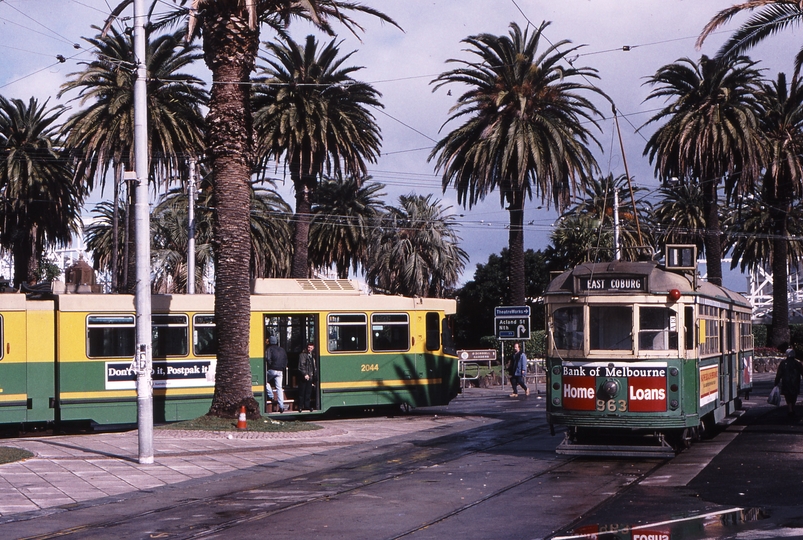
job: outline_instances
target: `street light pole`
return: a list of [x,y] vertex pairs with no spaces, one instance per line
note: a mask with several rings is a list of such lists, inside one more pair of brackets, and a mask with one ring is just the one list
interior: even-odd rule
[[195,212],[194,208],[196,193],[195,176],[196,160],[190,157],[189,164],[188,193],[188,227],[187,260],[187,294],[194,294],[195,290]]
[[135,213],[136,277],[135,299],[136,317],[136,355],[134,361],[137,374],[137,396],[139,464],[152,464],[154,460],[153,439],[153,400],[152,377],[150,262],[150,238],[148,178],[149,174],[148,157],[146,62],[146,38],[144,29],[145,7],[145,0],[134,0],[134,27],[133,31],[136,68],[136,78],[134,86],[134,141],[136,184]]

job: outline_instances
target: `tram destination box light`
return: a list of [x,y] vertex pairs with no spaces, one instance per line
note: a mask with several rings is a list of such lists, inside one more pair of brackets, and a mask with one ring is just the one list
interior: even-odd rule
[[697,255],[697,247],[694,245],[666,245],[666,268],[674,270],[688,270],[693,271],[696,269]]

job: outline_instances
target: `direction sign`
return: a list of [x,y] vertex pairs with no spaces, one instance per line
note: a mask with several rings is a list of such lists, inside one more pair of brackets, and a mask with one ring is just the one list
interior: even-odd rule
[[529,316],[523,316],[521,317],[495,317],[495,334],[498,340],[530,340],[530,320]]
[[530,310],[530,306],[497,306],[494,313],[495,317],[529,317],[531,313]]
[[479,361],[496,360],[497,354],[495,349],[479,349],[477,350],[458,350],[457,355],[460,360],[467,361]]

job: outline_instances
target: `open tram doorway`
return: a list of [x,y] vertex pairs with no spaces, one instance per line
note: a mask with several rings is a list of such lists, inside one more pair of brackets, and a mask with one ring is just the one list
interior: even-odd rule
[[[266,348],[270,337],[277,337],[278,344],[287,352],[288,364],[283,374],[282,383],[285,401],[285,410],[292,411],[298,411],[300,407],[298,400],[298,393],[300,374],[298,368],[299,355],[306,350],[307,343],[312,343],[316,346],[314,352],[316,377],[313,382],[313,386],[311,406],[314,411],[320,408],[320,384],[317,376],[320,372],[320,360],[318,343],[316,339],[320,316],[316,313],[298,314],[279,314],[263,313],[263,342]],[[267,385],[267,368],[263,361],[263,371],[266,375],[265,380]],[[266,406],[270,403],[265,392]]]

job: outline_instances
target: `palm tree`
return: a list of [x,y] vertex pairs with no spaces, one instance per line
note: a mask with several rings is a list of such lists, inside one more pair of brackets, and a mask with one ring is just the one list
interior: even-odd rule
[[[578,198],[577,203],[568,209],[562,216],[581,215],[588,217],[595,228],[601,231],[614,231],[614,192],[618,201],[618,211],[620,234],[620,245],[625,259],[637,260],[639,247],[649,246],[651,242],[646,230],[642,231],[641,227],[647,223],[650,204],[642,197],[631,200],[646,189],[638,187],[632,188],[632,198],[630,187],[625,176],[621,175],[615,178],[611,174],[601,179],[591,178],[584,188],[584,198]],[[612,241],[610,245],[600,246],[609,252],[614,247]]]
[[310,229],[309,256],[313,265],[320,268],[329,268],[334,264],[339,279],[348,278],[350,268],[356,273],[359,265],[365,270],[368,249],[373,229],[384,212],[384,203],[379,199],[386,194],[381,192],[385,186],[380,183],[366,183],[369,178],[359,179],[352,176],[345,179],[341,174],[337,174],[332,178],[325,178],[318,186]]
[[[768,37],[788,28],[793,27],[803,21],[803,5],[797,0],[748,0],[744,3],[736,4],[717,13],[705,27],[698,38],[696,45],[700,49],[706,38],[741,12],[759,10],[759,12],[746,21],[722,46],[716,56],[733,56],[742,54]],[[796,55],[795,68],[796,74],[803,64],[803,48]]]
[[375,292],[408,296],[433,297],[442,297],[446,290],[456,285],[468,260],[466,252],[458,246],[460,239],[456,231],[457,224],[452,215],[446,213],[450,207],[442,207],[439,200],[432,201],[431,195],[424,196],[411,194],[399,197],[400,207],[389,207],[380,224],[374,231],[368,255],[366,278],[370,288]]
[[[334,19],[353,32],[361,28],[348,14],[357,12],[369,14],[394,24],[392,20],[380,12],[359,4],[334,0],[306,0],[302,2],[279,2],[266,0],[173,0],[180,7],[164,22],[168,23],[188,17],[187,36],[190,40],[202,35],[204,60],[212,72],[213,83],[207,118],[207,153],[214,177],[213,199],[215,208],[214,248],[216,261],[215,308],[219,340],[215,390],[209,414],[233,418],[242,406],[246,406],[249,418],[260,416],[259,405],[253,397],[249,358],[250,282],[248,278],[251,267],[249,221],[250,176],[253,168],[251,107],[249,81],[255,65],[261,24],[266,24],[275,29],[285,29],[292,18],[306,19],[327,32],[333,33],[329,20]],[[133,0],[123,0],[112,12],[107,22],[108,27]],[[183,9],[189,3],[193,9]]]
[[789,340],[788,296],[786,289],[789,261],[789,217],[794,200],[798,202],[803,194],[803,85],[799,76],[794,76],[788,86],[785,74],[780,72],[775,82],[763,84],[759,102],[761,109],[761,128],[766,144],[766,157],[764,165],[763,184],[764,199],[767,204],[772,225],[772,253],[771,264],[773,279],[773,320],[768,342],[771,346],[780,347]]
[[716,284],[722,284],[720,229],[718,211],[718,187],[722,178],[728,193],[743,192],[749,188],[760,171],[761,145],[758,130],[757,94],[759,90],[760,72],[754,68],[756,63],[745,57],[714,59],[702,56],[698,64],[686,57],[660,68],[646,82],[657,87],[648,95],[647,100],[661,98],[671,101],[644,124],[666,121],[648,140],[644,153],[655,166],[655,174],[664,182],[677,178],[681,181],[699,183],[703,194],[705,222],[707,226],[704,240],[709,280]]
[[[73,114],[64,125],[67,145],[75,155],[78,177],[86,180],[91,189],[97,177],[102,188],[110,166],[114,168],[113,213],[117,212],[122,171],[133,163],[133,141],[134,119],[133,88],[135,80],[133,38],[112,28],[110,34],[84,39],[93,46],[95,59],[85,63],[83,71],[70,74],[72,79],[63,84],[60,94],[76,91],[77,95],[73,100],[86,107]],[[204,121],[201,109],[208,99],[201,79],[181,71],[201,57],[196,46],[182,44],[181,33],[167,34],[151,39],[151,32],[147,32],[146,62],[149,75],[147,86],[151,179],[185,177],[187,170],[187,156],[201,155],[203,145]],[[112,291],[118,289],[117,252],[111,259]],[[118,243],[118,219],[113,218],[113,245]],[[126,288],[130,289],[133,283],[128,283]]]
[[452,183],[457,190],[459,203],[470,207],[498,188],[501,204],[510,211],[510,302],[523,306],[525,299],[523,223],[525,198],[532,198],[534,192],[549,204],[550,198],[561,211],[567,206],[578,183],[582,183],[599,168],[588,146],[590,142],[598,143],[589,130],[589,126],[598,127],[595,118],[600,112],[581,92],[604,95],[599,89],[578,79],[597,78],[596,71],[590,68],[575,68],[566,60],[578,47],[563,48],[570,42],[562,41],[549,44],[539,53],[543,32],[549,23],[544,22],[531,35],[511,22],[509,36],[482,34],[469,37],[462,41],[470,46],[469,51],[478,57],[478,61],[448,60],[462,66],[443,73],[434,80],[435,89],[450,83],[468,85],[469,89],[459,97],[447,122],[468,118],[436,144],[428,159],[436,159],[436,170],[443,171],[442,184],[444,192]]
[[263,74],[254,90],[254,121],[259,150],[266,158],[285,156],[296,195],[296,206],[292,277],[304,278],[309,276],[308,250],[310,221],[312,216],[313,195],[324,167],[331,173],[344,173],[358,180],[366,174],[366,161],[376,162],[381,142],[379,128],[368,107],[381,107],[378,92],[368,84],[355,81],[351,76],[360,67],[342,67],[354,52],[339,57],[338,44],[333,40],[320,50],[315,36],[308,36],[303,46],[285,36],[282,42],[265,44],[273,58],[266,58],[267,65],[259,70]]
[[40,105],[37,99],[31,97],[27,105],[20,99],[10,99],[0,96],[0,194],[2,201],[0,208],[0,244],[14,256],[14,285],[19,287],[23,282],[36,283],[39,265],[46,247],[69,244],[73,233],[80,229],[80,211],[86,191],[74,178],[68,158],[63,154],[56,124],[64,110],[62,106],[47,109],[47,102]]
[[663,184],[659,191],[661,199],[652,211],[651,221],[654,225],[657,245],[662,246],[668,244],[693,244],[697,246],[698,252],[702,253],[704,249],[703,243],[706,227],[703,196],[700,185],[696,183],[688,183],[672,182]]
[[[611,255],[613,251],[613,234],[611,228],[601,228],[599,219],[587,214],[580,213],[576,214],[567,213],[558,220],[550,236],[550,244],[545,251],[545,256],[549,269],[564,270],[585,262],[604,260],[609,261],[613,259]],[[607,253],[606,257],[601,257],[599,253]]]

